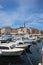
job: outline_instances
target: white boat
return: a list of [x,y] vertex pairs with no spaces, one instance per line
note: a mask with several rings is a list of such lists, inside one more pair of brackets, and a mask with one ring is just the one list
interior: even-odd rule
[[40,42],[41,41],[40,37],[37,36],[36,39],[37,42]]
[[[9,43],[9,44],[12,49],[13,47],[17,48],[21,48],[25,49],[29,46],[31,46],[31,44],[25,44],[21,42],[22,43],[16,43],[13,42]],[[13,45],[10,45],[11,44]]]
[[43,35],[42,36],[41,34],[40,39],[43,39]]
[[[1,43],[8,46],[12,48],[16,47],[14,48],[20,48],[25,49],[31,46],[31,44],[28,38],[18,37],[17,39],[13,39],[13,41],[8,43]],[[25,40],[26,39],[28,40]]]
[[36,38],[35,36],[29,36],[28,38],[34,41]]
[[19,48],[14,48],[16,47],[12,48],[6,44],[0,44],[0,55],[9,56],[10,56],[14,55],[12,56],[21,55],[24,50],[25,49]]
[[27,41],[26,40],[24,41],[25,38],[20,38],[22,37],[18,38],[17,39],[12,41],[13,42],[5,43],[1,43],[0,41],[0,55],[19,55],[29,46],[30,48],[31,44]]
[[0,41],[3,43],[7,43],[5,42],[10,41],[12,40],[12,36],[10,35],[5,35],[0,37]]
[[[14,40],[14,38],[12,44],[13,44],[12,47],[15,46],[17,48],[25,48],[26,50],[26,48],[31,46],[31,43],[28,38],[20,37],[18,37],[18,38]],[[15,45],[14,46],[14,44],[15,44]]]
[[33,36],[29,36],[29,39],[34,40],[35,40],[35,37]]
[[29,36],[29,39],[33,41],[31,42],[35,42],[39,41],[39,38],[36,36]]

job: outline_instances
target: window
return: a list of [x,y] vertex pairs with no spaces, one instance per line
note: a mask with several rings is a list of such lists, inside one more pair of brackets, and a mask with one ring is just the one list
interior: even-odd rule
[[17,38],[17,40],[21,40],[21,38]]
[[2,46],[2,48],[0,45],[0,49],[10,49],[7,47]]
[[15,48],[15,45],[13,44],[14,45],[10,46],[11,49]]

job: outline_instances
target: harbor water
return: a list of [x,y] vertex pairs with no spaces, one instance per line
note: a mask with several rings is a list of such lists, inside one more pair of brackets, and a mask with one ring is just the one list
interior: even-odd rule
[[[38,42],[36,46],[34,47],[31,46],[30,49],[31,53],[23,54],[24,55],[14,57],[14,56],[10,57],[6,56],[8,57],[0,56],[0,65],[38,65],[38,64],[41,59],[41,52],[42,44],[43,42]],[[31,63],[30,64],[30,62],[31,62]]]

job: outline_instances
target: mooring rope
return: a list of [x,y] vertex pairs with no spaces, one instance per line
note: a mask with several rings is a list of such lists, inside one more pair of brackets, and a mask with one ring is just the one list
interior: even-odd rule
[[25,49],[25,53],[27,57],[27,58],[31,65],[33,65],[33,64],[28,56],[27,52],[26,51]]

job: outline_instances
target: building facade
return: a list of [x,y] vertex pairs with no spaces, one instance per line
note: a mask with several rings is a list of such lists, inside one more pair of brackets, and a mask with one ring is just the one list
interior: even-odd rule
[[16,28],[6,27],[4,27],[0,29],[0,34],[2,34],[3,36],[3,34],[7,35],[11,34],[12,35],[20,35],[33,34],[43,34],[43,33],[42,29],[41,31],[37,29],[33,28],[22,27]]
[[8,27],[4,27],[2,28],[1,29],[1,34],[3,34],[7,35],[11,34],[11,32],[12,28]]

